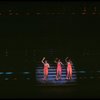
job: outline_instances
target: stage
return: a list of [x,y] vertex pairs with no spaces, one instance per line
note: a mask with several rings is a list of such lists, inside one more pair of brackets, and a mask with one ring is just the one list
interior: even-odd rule
[[[0,2],[0,24],[1,28],[0,31],[0,98],[100,98],[100,60],[99,62],[100,56],[100,39],[98,34],[100,33],[100,10],[99,12],[100,6],[100,2],[71,2],[42,2]],[[71,57],[74,66],[73,69],[72,81],[66,80],[66,68],[67,66],[65,60],[66,57]],[[56,58],[60,58],[64,66],[62,66],[62,80],[57,81],[55,80],[56,76],[56,69],[57,65],[53,62]],[[44,77],[43,70],[43,65],[41,61],[43,57],[46,57],[50,66],[48,73],[48,80],[43,82],[42,78]]]
[[92,80],[85,80],[82,82],[80,82],[76,84],[70,85],[72,84],[68,85],[67,84],[62,86],[62,85],[57,86],[53,85],[52,86],[48,84],[49,85],[34,85],[34,82],[32,81],[4,81],[0,82],[0,98],[100,98],[100,91],[99,84],[100,86],[100,81]]

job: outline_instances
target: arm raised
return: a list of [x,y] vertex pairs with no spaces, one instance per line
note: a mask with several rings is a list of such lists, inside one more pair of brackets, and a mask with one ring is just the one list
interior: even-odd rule
[[44,64],[45,57],[43,57],[44,58],[40,61]]

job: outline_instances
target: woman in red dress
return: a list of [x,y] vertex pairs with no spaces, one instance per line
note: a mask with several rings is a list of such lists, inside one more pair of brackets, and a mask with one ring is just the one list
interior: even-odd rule
[[50,65],[47,63],[47,59],[46,61],[44,56],[41,62],[44,64],[44,70],[43,68],[44,76],[43,80],[46,80],[48,77],[48,68],[50,68]]
[[56,60],[54,61],[57,65],[56,76],[56,80],[57,80],[61,79],[62,69],[62,67],[63,63],[59,60],[61,59],[56,58]]
[[67,70],[66,79],[72,79],[72,60],[71,62],[70,58],[67,57],[65,60],[65,61],[67,64]]

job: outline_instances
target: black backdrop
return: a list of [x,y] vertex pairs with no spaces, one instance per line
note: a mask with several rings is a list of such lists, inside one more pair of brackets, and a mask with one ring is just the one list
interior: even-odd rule
[[[0,4],[0,12],[2,13],[0,16],[0,48],[1,52],[0,55],[1,62],[1,66],[5,66],[4,69],[7,68],[8,70],[11,65],[14,70],[14,68],[16,69],[23,70],[24,66],[32,66],[30,67],[26,67],[30,69],[35,64],[33,63],[38,64],[40,60],[43,56],[46,56],[51,59],[51,63],[55,57],[60,57],[63,61],[66,56],[71,56],[77,68],[81,68],[79,67],[84,65],[89,68],[94,68],[94,64],[98,68],[99,64],[100,66],[99,59],[99,54],[100,56],[99,49],[100,51],[99,42],[100,42],[99,37],[99,31],[100,33],[99,24],[100,23],[99,16],[99,3],[97,2],[86,2],[88,3],[80,2],[7,2],[3,2],[3,0]],[[87,11],[87,15],[82,15],[82,9],[84,9],[85,7]],[[91,14],[94,10],[97,14],[95,15]],[[14,15],[15,12],[19,13],[19,15]],[[13,16],[8,14],[13,13]],[[52,49],[52,54],[48,53],[50,53]],[[95,11],[95,10],[95,6],[97,10]],[[26,13],[30,13],[29,15]],[[39,13],[41,14],[36,14]]]

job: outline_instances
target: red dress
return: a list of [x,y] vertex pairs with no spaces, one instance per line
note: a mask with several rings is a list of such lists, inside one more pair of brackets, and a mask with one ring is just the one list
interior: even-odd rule
[[44,74],[48,75],[48,64],[44,64]]
[[60,74],[62,73],[62,69],[61,64],[59,61],[57,64],[57,73],[61,73]]
[[70,62],[67,62],[67,74],[72,74],[72,66]]

